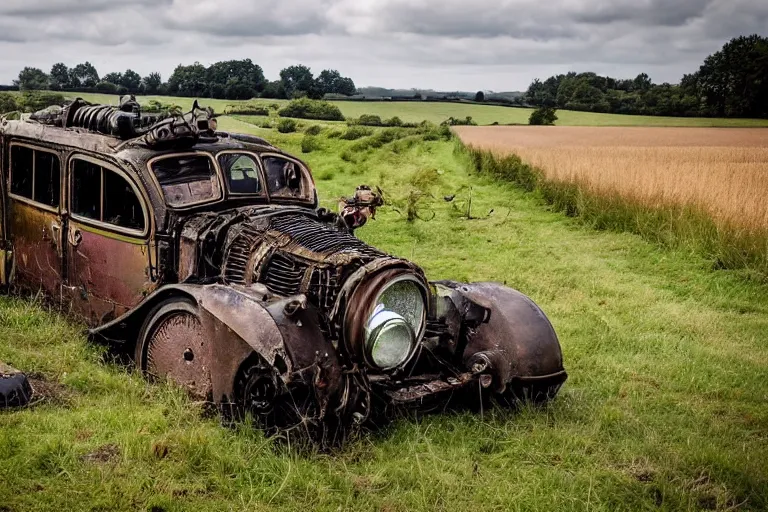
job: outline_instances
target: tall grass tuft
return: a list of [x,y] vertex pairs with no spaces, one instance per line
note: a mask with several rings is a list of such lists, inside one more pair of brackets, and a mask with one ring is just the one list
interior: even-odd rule
[[514,183],[527,191],[537,193],[556,210],[572,216],[597,229],[636,233],[653,242],[666,246],[694,251],[711,260],[715,269],[745,269],[749,275],[763,281],[768,281],[768,225],[758,223],[740,223],[726,216],[718,217],[702,205],[691,202],[675,202],[672,198],[651,194],[629,194],[624,191],[602,187],[587,178],[572,175],[567,179],[554,179],[541,168],[530,165],[514,154],[501,154],[457,143],[457,151],[466,155],[475,171],[493,178]]

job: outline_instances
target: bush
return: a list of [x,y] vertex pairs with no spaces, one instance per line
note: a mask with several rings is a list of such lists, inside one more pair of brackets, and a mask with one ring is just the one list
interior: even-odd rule
[[369,137],[360,140],[349,148],[354,152],[359,152],[371,149],[379,148],[386,144],[405,137],[409,135],[405,130],[396,128],[387,128],[389,129],[382,130]]
[[357,121],[357,124],[365,126],[382,126],[383,124],[380,116],[376,115],[362,114]]
[[226,106],[224,110],[224,115],[246,115],[265,116],[269,116],[269,110],[266,106],[258,104],[250,104],[247,103],[243,104],[231,104]]
[[307,128],[306,128],[304,132],[306,135],[315,136],[319,135],[322,131],[323,127],[319,125],[312,125]]
[[108,82],[98,82],[95,87],[96,91],[103,93],[112,94],[117,94],[118,86],[112,83]]
[[13,94],[2,92],[4,93],[0,93],[0,114],[16,111],[20,109],[20,107],[16,100],[16,98]]
[[374,132],[371,129],[360,126],[350,126],[344,133],[340,135],[340,138],[344,140],[356,140],[370,135]]
[[434,126],[426,128],[421,128],[420,130],[423,135],[423,140],[428,141],[449,140],[452,138],[453,134],[447,124],[442,124],[439,126]]
[[456,118],[452,117],[440,124],[450,126],[473,126],[478,124],[472,120],[472,116],[468,116],[464,119]]
[[553,125],[558,118],[556,114],[556,109],[549,107],[541,107],[533,111],[529,119],[529,125]]
[[334,129],[327,133],[327,138],[331,139],[336,138],[340,138],[344,133],[343,131],[336,129]]
[[26,112],[35,112],[54,105],[61,105],[65,102],[65,98],[62,94],[36,91],[25,91],[18,102],[20,108]]
[[291,133],[296,132],[297,128],[297,122],[292,119],[281,119],[277,125],[277,130],[281,133]]
[[336,121],[344,121],[345,119],[338,107],[328,102],[320,100],[314,100],[306,98],[301,98],[290,101],[286,106],[279,110],[279,116],[282,117]]
[[350,125],[357,125],[379,127],[399,127],[404,126],[402,120],[396,116],[386,120],[382,120],[380,116],[369,114],[363,114],[357,119],[351,120],[347,123]]
[[301,147],[302,153],[310,153],[321,148],[320,144],[318,140],[317,136],[309,135],[305,135],[301,143]]
[[147,106],[143,108],[144,112],[151,113],[174,114],[180,114],[182,110],[181,107],[175,104],[165,104],[157,100],[150,100],[147,105]]

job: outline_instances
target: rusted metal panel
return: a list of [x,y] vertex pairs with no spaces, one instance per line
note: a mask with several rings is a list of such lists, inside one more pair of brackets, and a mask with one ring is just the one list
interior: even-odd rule
[[150,279],[150,253],[152,249],[149,242],[141,238],[117,234],[102,228],[96,228],[75,220],[70,220],[68,227],[67,244],[68,249],[67,288],[73,311],[77,313],[91,325],[101,325],[124,314],[142,302],[147,295],[153,291],[157,284]]
[[487,319],[468,331],[462,352],[463,367],[480,369],[494,376],[493,389],[502,394],[511,385],[529,380],[540,386],[559,386],[566,378],[560,344],[552,325],[544,313],[531,299],[519,292],[497,283],[465,283],[442,282],[441,286],[446,286],[456,293],[452,299],[460,305],[463,298],[488,310]]
[[16,275],[16,284],[22,288],[35,292],[39,290],[58,300],[62,283],[62,253],[63,245],[61,223],[59,214],[8,196],[8,211],[10,239],[13,249],[14,262]]

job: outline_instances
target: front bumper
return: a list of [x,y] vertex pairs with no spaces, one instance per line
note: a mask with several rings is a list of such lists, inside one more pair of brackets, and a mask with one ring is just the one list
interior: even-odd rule
[[[399,380],[389,376],[379,375],[369,377],[372,392],[374,396],[394,407],[418,408],[436,403],[449,403],[454,396],[458,395],[473,400],[487,394],[485,390],[491,389],[493,384],[493,375],[481,372],[465,372],[451,376],[429,375],[415,376]],[[506,386],[513,397],[524,398],[535,398],[544,393],[548,396],[554,396],[567,378],[567,373],[563,370],[552,374],[532,377],[516,377]]]

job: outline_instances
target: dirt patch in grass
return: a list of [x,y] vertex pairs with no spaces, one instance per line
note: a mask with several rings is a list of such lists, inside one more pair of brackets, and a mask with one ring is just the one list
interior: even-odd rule
[[81,461],[97,464],[106,464],[118,458],[121,452],[118,446],[114,444],[106,444],[89,453],[86,454],[81,457]]
[[39,374],[29,374],[28,378],[33,390],[33,403],[45,402],[65,406],[70,405],[74,397],[74,392],[66,386],[60,383],[50,380]]

